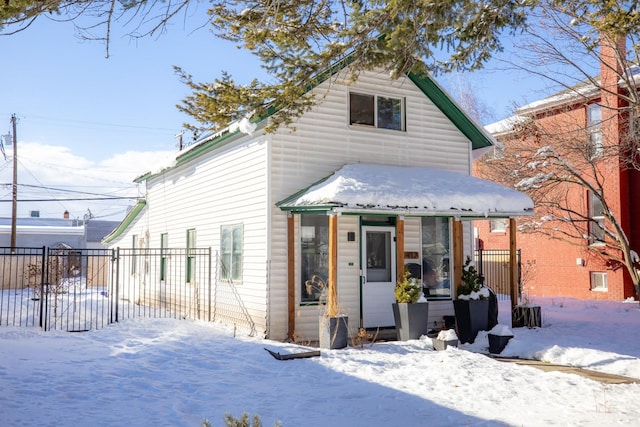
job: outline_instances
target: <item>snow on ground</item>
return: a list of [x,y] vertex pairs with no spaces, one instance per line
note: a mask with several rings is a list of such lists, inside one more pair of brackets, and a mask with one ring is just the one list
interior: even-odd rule
[[[272,357],[264,348],[283,353],[306,350],[291,344],[245,337],[233,337],[233,331],[212,323],[169,319],[132,319],[84,333],[44,332],[37,328],[0,327],[0,418],[2,426],[199,426],[206,417],[214,426],[223,426],[226,412],[238,417],[243,413],[258,414],[266,427],[280,420],[283,426],[585,426],[640,425],[640,384],[607,385],[574,374],[542,371],[532,367],[502,362],[488,356],[487,334],[482,331],[474,344],[434,352],[430,338],[401,342],[381,342],[339,350],[323,350],[320,357],[280,361]],[[561,298],[535,300],[542,307],[543,328],[517,328],[502,355],[537,359],[640,378],[640,340],[636,339],[640,318],[638,303],[583,301]],[[509,307],[501,302],[500,321],[508,323]]]

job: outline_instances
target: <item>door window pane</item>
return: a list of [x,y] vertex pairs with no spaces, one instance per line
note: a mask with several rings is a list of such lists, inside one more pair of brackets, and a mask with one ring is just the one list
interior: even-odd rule
[[391,233],[383,231],[368,231],[366,237],[366,251],[367,257],[366,261],[367,273],[367,282],[395,282],[392,277],[391,260]]

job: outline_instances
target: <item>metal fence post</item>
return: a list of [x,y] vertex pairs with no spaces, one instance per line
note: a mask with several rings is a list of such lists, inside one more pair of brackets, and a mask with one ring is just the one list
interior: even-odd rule
[[45,295],[44,291],[45,287],[44,285],[45,279],[45,265],[46,257],[45,255],[46,247],[43,245],[41,255],[41,263],[42,267],[40,273],[40,290],[39,311],[39,326],[45,330],[44,315],[44,307]]
[[117,322],[119,313],[118,313],[119,277],[119,271],[120,251],[120,247],[115,248],[115,260],[114,258],[115,266],[115,272],[114,291],[111,296],[112,300],[110,304],[116,303],[111,315],[115,314],[115,320],[112,315],[110,323]]

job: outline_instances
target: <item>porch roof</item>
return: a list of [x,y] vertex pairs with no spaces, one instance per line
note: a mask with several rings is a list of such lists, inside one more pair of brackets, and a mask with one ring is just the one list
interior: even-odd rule
[[490,217],[502,218],[533,215],[533,203],[530,197],[523,193],[496,183],[458,172],[427,168],[378,165],[366,164],[347,164],[329,176],[281,201],[276,205],[283,210],[292,212],[329,211],[340,213],[376,214],[392,214],[414,216],[440,216],[473,218]]

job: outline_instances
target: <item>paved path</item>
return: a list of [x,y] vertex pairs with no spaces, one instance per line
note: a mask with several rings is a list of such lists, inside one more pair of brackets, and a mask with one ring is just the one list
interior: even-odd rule
[[515,363],[521,365],[531,366],[548,372],[553,371],[575,374],[608,384],[625,384],[640,383],[640,379],[633,378],[610,374],[602,372],[576,367],[552,364],[537,360],[531,360],[511,358],[494,357],[496,360],[504,362]]

